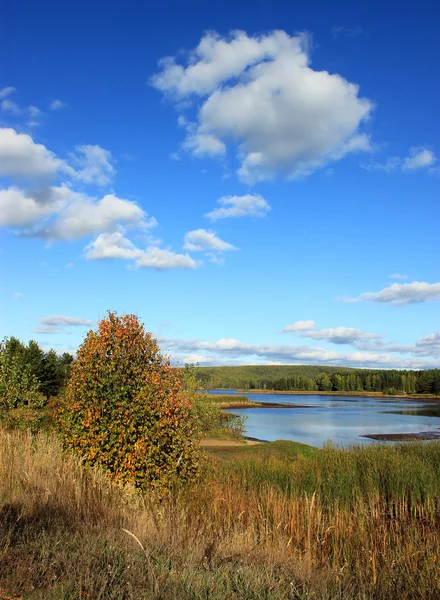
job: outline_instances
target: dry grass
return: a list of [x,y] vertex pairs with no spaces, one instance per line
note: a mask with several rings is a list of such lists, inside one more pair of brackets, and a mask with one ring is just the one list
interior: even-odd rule
[[[166,499],[138,495],[132,490],[114,488],[99,472],[85,472],[78,460],[64,455],[56,439],[43,434],[7,433],[0,431],[0,589],[23,598],[47,600],[173,599],[326,600],[408,600],[412,599],[437,600],[440,596],[439,564],[440,550],[439,524],[440,445],[413,445],[406,455],[400,450],[376,449],[377,454],[341,453],[332,449],[306,457],[296,455],[289,460],[285,451],[270,452],[271,444],[234,450],[233,459],[214,454],[208,459],[202,483],[189,491],[176,490]],[[405,462],[410,469],[423,465],[423,472],[399,482]],[[353,492],[353,480],[363,472],[363,479]]]

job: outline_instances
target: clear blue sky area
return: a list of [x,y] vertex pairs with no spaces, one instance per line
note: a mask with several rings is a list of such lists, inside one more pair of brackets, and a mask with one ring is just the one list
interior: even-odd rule
[[36,340],[45,348],[74,352],[88,331],[109,310],[137,314],[175,363],[226,364],[314,364],[393,368],[434,368],[440,363],[440,199],[440,80],[438,74],[440,9],[434,2],[316,2],[247,1],[212,3],[198,1],[61,3],[19,1],[3,6],[0,27],[0,203],[1,335]]

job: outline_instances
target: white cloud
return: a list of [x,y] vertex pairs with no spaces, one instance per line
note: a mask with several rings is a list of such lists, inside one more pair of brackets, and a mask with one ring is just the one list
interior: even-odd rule
[[[69,155],[71,164],[59,158],[43,145],[35,142],[30,135],[19,133],[11,128],[0,128],[0,176],[37,179],[45,179],[52,178],[61,173],[73,179],[86,184],[95,184],[102,186],[109,184],[112,180],[115,174],[111,152],[96,145],[80,145],[75,148],[76,152]],[[34,116],[38,116],[41,112],[35,107],[31,107],[34,111]]]
[[37,231],[35,235],[51,240],[74,240],[101,232],[110,232],[115,230],[122,224],[128,226],[136,226],[153,227],[157,224],[155,219],[146,220],[146,213],[134,202],[120,198],[113,194],[108,194],[98,200],[81,194],[71,193],[72,197],[70,203],[56,217],[48,226]]
[[62,207],[63,203],[63,199],[59,194],[46,193],[43,198],[37,193],[33,194],[28,194],[22,190],[15,187],[0,190],[0,227],[25,227],[30,226],[36,222],[49,216]]
[[411,148],[410,153],[410,157],[405,158],[402,168],[404,170],[414,170],[422,168],[426,168],[432,166],[436,162],[436,158],[433,152],[425,148]]
[[440,331],[433,334],[427,335],[419,339],[416,343],[416,347],[420,349],[434,355],[440,355]]
[[181,362],[185,364],[204,364],[211,363],[212,361],[212,357],[196,353],[190,353],[184,356],[183,355]]
[[340,298],[341,301],[350,302],[372,301],[399,306],[430,301],[440,301],[440,283],[434,283],[416,282],[400,284],[395,283],[377,292],[366,292],[355,298]]
[[49,109],[53,111],[57,111],[66,106],[66,104],[60,100],[58,99],[56,99],[49,103]]
[[221,252],[226,251],[236,250],[237,248],[217,237],[214,232],[203,229],[197,229],[189,232],[185,234],[184,245],[184,249],[195,252],[202,251],[217,251]]
[[77,154],[71,154],[71,161],[76,170],[72,174],[73,178],[87,184],[96,184],[100,186],[105,186],[111,182],[115,174],[115,170],[113,164],[113,158],[110,151],[104,149],[97,145],[78,145],[76,149]]
[[368,333],[362,330],[348,327],[341,327],[322,329],[317,329],[314,321],[299,321],[290,325],[286,325],[283,329],[284,333],[299,333],[300,337],[322,340],[335,344],[353,344],[370,340],[379,340],[383,336],[376,334]]
[[432,166],[436,163],[437,159],[434,153],[430,150],[426,148],[411,148],[409,156],[404,158],[395,156],[389,158],[383,163],[375,161],[371,161],[367,164],[363,164],[362,167],[368,170],[372,170],[388,172],[403,171],[414,171],[420,169],[433,167]]
[[12,87],[11,85],[0,90],[0,100],[2,100],[11,94],[15,92],[16,92],[16,88]]
[[175,253],[170,250],[164,249],[154,246],[148,248],[136,262],[136,266],[143,268],[153,268],[158,270],[179,269],[194,269],[197,267],[197,263],[188,255]]
[[402,280],[406,280],[408,279],[408,275],[396,272],[397,273],[393,273],[388,276],[391,279]]
[[313,329],[315,326],[315,322],[312,320],[302,320],[286,326],[283,329],[284,332],[288,332],[307,331]]
[[206,217],[213,221],[226,218],[243,217],[247,216],[264,217],[271,210],[270,206],[262,196],[258,194],[249,194],[242,196],[226,196],[221,198],[216,202],[221,206],[205,214]]
[[187,269],[194,269],[197,265],[195,261],[188,255],[178,254],[166,249],[162,249],[157,246],[151,246],[145,250],[140,249],[120,232],[100,234],[91,244],[86,247],[86,258],[97,260],[104,259],[120,259],[133,260],[136,267],[143,268],[153,268],[159,270],[163,270],[180,268]]
[[108,194],[99,199],[76,192],[65,186],[53,186],[27,192],[15,187],[11,187],[0,191],[0,226],[21,228],[24,236],[40,237],[49,241],[62,240],[74,240],[100,233],[117,231],[121,226],[132,227],[139,227],[144,230],[154,227],[158,224],[153,217],[148,218],[144,210],[133,201],[122,199],[113,194]]
[[65,163],[56,157],[54,153],[48,150],[44,145],[35,143],[31,137],[27,134],[17,133],[13,128],[0,128],[0,175],[11,177],[48,178],[54,177],[57,171],[65,167]]
[[32,105],[27,108],[27,109],[31,116],[32,117],[38,117],[42,115],[43,114],[41,110],[37,107]]
[[311,348],[303,346],[288,346],[269,344],[265,345],[251,344],[245,343],[232,338],[225,338],[213,342],[209,342],[194,340],[161,340],[161,344],[168,352],[176,351],[185,353],[197,351],[201,351],[208,352],[214,356],[219,356],[224,355],[230,357],[237,358],[245,356],[251,357],[256,356],[281,362],[289,362],[297,360],[314,362],[317,361],[331,361],[339,359],[338,353],[318,348]]
[[212,342],[193,340],[184,340],[160,338],[161,346],[172,355],[174,360],[181,360],[190,353],[203,353],[204,357],[212,363],[221,364],[230,364],[231,360],[238,361],[242,364],[255,364],[256,360],[271,364],[275,363],[282,364],[315,364],[375,368],[406,368],[411,369],[434,368],[437,363],[429,359],[397,357],[384,352],[358,352],[342,354],[320,348],[315,348],[304,346],[265,344],[248,344],[232,338],[222,339]]
[[34,329],[35,333],[46,334],[52,334],[61,333],[65,328],[72,327],[88,326],[92,325],[92,321],[85,319],[61,315],[54,315],[41,318],[38,326]]
[[19,300],[23,298],[23,294],[20,292],[16,292],[12,294],[12,298],[15,300]]
[[375,161],[371,161],[367,163],[360,165],[365,169],[369,171],[383,171],[389,173],[397,170],[402,167],[403,159],[396,157],[390,157],[383,163]]
[[183,146],[197,156],[223,154],[227,143],[238,144],[237,156],[242,163],[238,172],[241,179],[250,183],[280,175],[290,178],[309,174],[316,169],[351,152],[371,150],[368,136],[359,132],[359,128],[372,111],[373,105],[368,99],[359,97],[359,88],[339,75],[311,69],[308,51],[308,38],[304,35],[290,36],[281,30],[259,37],[250,37],[243,31],[234,31],[229,38],[223,38],[212,32],[205,35],[195,50],[190,54],[187,66],[180,66],[172,56],[160,61],[160,72],[150,80],[154,86],[175,100],[177,104],[194,96],[203,97],[202,104],[198,112],[196,125],[187,125],[188,136]]
[[189,134],[183,145],[184,149],[189,151],[197,157],[211,157],[223,156],[226,152],[226,145],[222,141],[212,134],[199,132]]
[[133,243],[120,232],[115,232],[111,233],[102,233],[92,242],[86,247],[86,258],[91,259],[135,259],[142,255],[142,251],[136,247]]
[[1,109],[5,112],[9,112],[13,114],[19,114],[22,112],[20,108],[16,103],[9,100],[3,100],[0,104]]

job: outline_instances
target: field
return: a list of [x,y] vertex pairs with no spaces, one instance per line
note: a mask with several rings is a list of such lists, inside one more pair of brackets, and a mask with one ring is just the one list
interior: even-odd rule
[[137,494],[131,488],[116,488],[98,471],[85,472],[79,460],[64,454],[54,434],[0,431],[0,597],[47,600],[88,599],[215,599],[319,600],[414,599],[437,600],[440,596],[439,562],[440,552],[440,443],[375,446],[341,451],[331,447],[319,450],[291,442],[277,442],[255,446],[209,448],[200,483],[190,489],[176,489],[166,498]]

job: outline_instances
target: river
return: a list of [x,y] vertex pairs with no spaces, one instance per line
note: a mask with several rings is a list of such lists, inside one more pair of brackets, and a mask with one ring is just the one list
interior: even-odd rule
[[[373,443],[371,439],[361,436],[375,434],[392,434],[430,432],[434,434],[440,434],[440,403],[423,403],[404,399],[342,396],[271,394],[245,393],[249,400],[260,403],[293,404],[295,408],[269,408],[227,409],[230,413],[247,417],[245,424],[245,435],[268,441],[283,439],[300,442],[321,448],[328,440],[339,446]],[[215,394],[236,394],[235,390],[211,390]]]

